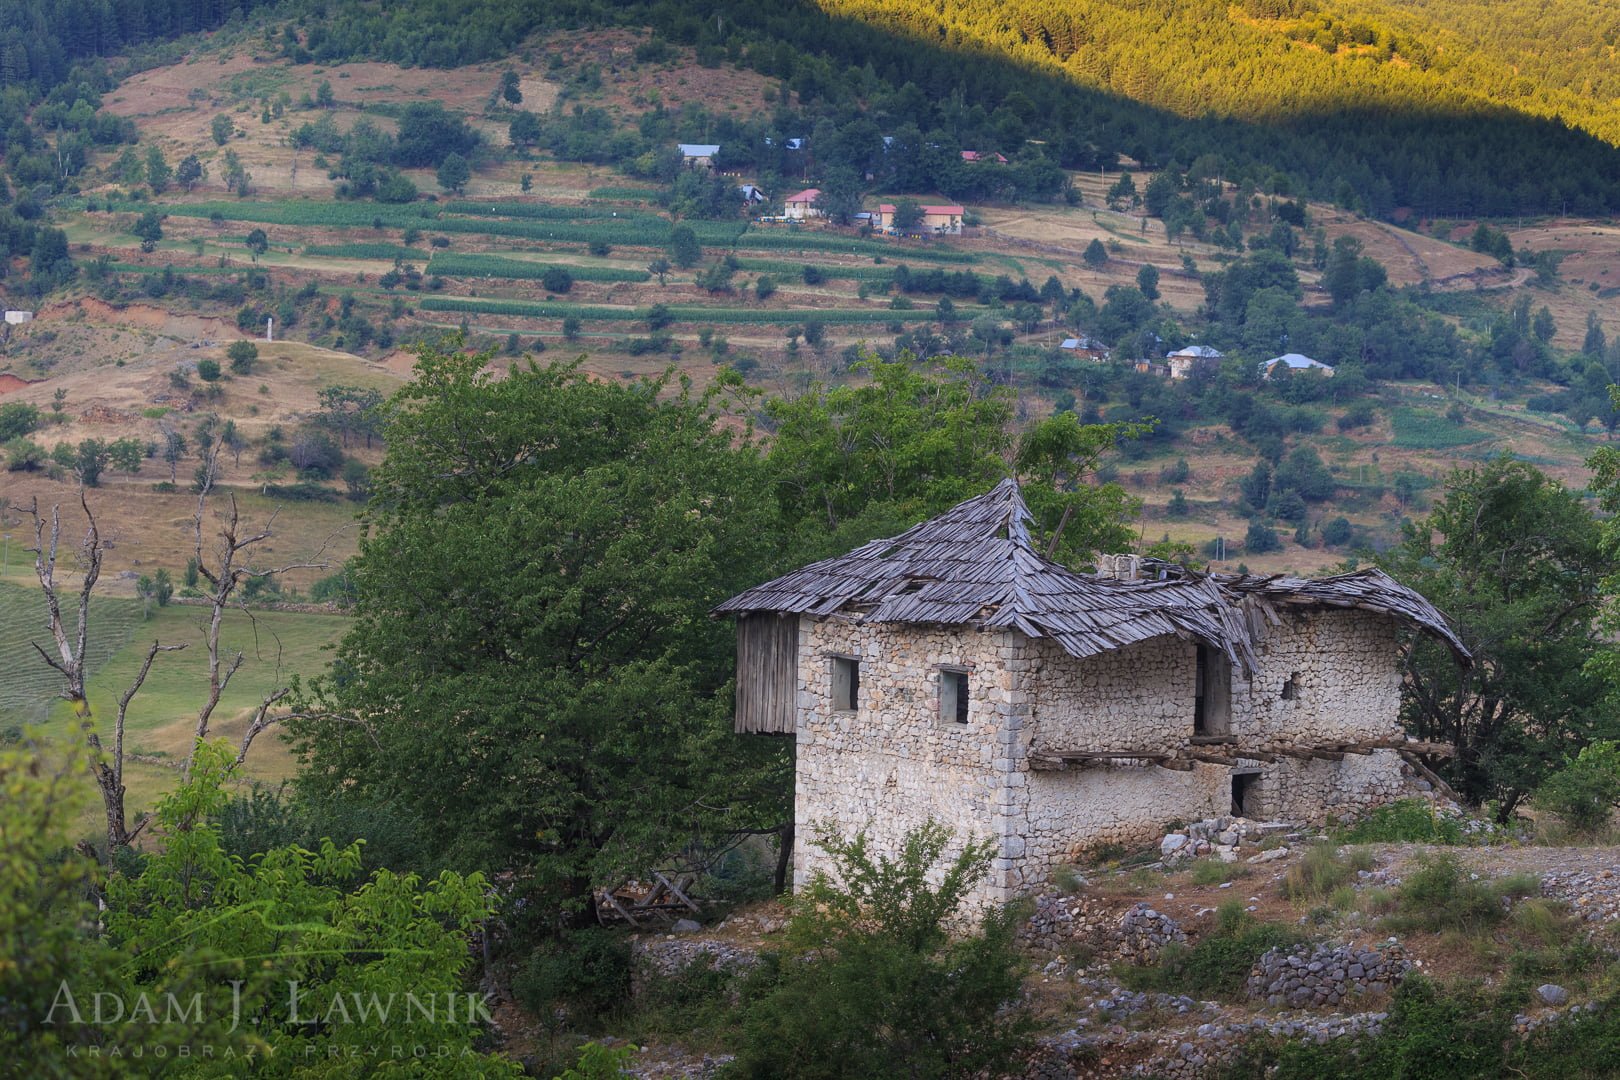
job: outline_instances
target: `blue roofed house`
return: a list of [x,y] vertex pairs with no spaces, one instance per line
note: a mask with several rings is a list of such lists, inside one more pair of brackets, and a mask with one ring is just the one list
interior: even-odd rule
[[1332,377],[1335,373],[1335,369],[1329,365],[1298,353],[1287,353],[1263,362],[1260,366],[1262,376],[1269,379],[1280,366],[1291,374],[1303,372],[1313,372],[1323,377]]
[[1058,345],[1059,349],[1076,356],[1096,361],[1107,361],[1110,357],[1109,348],[1102,342],[1088,335],[1066,338]]
[[1203,345],[1190,345],[1165,355],[1169,371],[1169,377],[1173,379],[1186,379],[1196,372],[1216,368],[1225,355],[1211,346]]

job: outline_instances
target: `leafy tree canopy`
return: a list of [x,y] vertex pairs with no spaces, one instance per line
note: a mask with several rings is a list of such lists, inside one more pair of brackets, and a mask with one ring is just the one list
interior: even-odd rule
[[711,605],[766,574],[778,530],[758,451],[725,422],[731,385],[700,394],[668,377],[627,386],[589,380],[577,365],[519,366],[499,380],[480,373],[489,358],[424,347],[414,381],[392,401],[384,428],[389,455],[373,473],[367,535],[353,569],[356,621],[320,694],[332,716],[293,724],[311,788],[397,803],[442,826],[441,847],[463,865],[520,869],[545,904],[586,908],[593,884],[605,883],[689,841],[702,827],[746,821],[751,808],[775,822],[785,799],[785,759],[774,744],[730,735],[731,627],[705,616]]
[[1472,669],[1460,670],[1442,648],[1424,638],[1413,644],[1402,717],[1413,734],[1454,743],[1459,750],[1448,779],[1473,801],[1495,800],[1504,820],[1572,746],[1616,734],[1613,713],[1603,708],[1603,682],[1588,666],[1612,657],[1612,648],[1599,638],[1600,586],[1616,565],[1602,546],[1599,525],[1580,497],[1530,465],[1503,455],[1484,465],[1456,471],[1427,519],[1407,527],[1404,541],[1380,560],[1387,570],[1421,592],[1446,615],[1476,658]]

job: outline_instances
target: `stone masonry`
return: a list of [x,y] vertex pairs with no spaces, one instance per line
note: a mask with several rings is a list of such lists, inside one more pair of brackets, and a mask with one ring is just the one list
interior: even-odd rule
[[[825,864],[814,835],[824,823],[846,836],[865,828],[879,851],[894,852],[903,834],[932,817],[952,830],[958,846],[970,836],[993,838],[997,859],[977,899],[1001,903],[1042,884],[1051,871],[1102,845],[1155,842],[1169,822],[1208,819],[1231,811],[1234,769],[1212,763],[1177,772],[1123,759],[1052,771],[1031,769],[1031,753],[1062,751],[1172,753],[1193,733],[1195,645],[1169,635],[1080,660],[1048,641],[1009,630],[871,622],[833,615],[799,618],[798,642],[795,885]],[[1261,663],[1252,680],[1232,674],[1229,733],[1241,744],[1262,747],[1388,739],[1398,734],[1399,677],[1394,620],[1355,610],[1284,611],[1257,651]],[[1395,751],[1330,759],[1247,763],[1247,815],[1316,822],[1399,798],[1406,780]],[[856,711],[833,709],[833,659],[854,657],[860,665]],[[965,671],[969,703],[966,724],[942,714],[940,671]]]

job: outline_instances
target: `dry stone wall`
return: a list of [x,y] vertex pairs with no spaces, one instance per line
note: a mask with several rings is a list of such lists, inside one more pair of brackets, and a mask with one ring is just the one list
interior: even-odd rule
[[[1010,898],[1022,883],[1004,849],[1011,763],[1007,733],[1024,702],[1014,686],[1024,641],[1021,635],[965,629],[864,624],[841,618],[805,619],[800,623],[796,788],[795,885],[804,885],[815,870],[825,868],[825,854],[814,843],[817,827],[826,823],[847,837],[865,828],[879,851],[896,851],[904,833],[931,818],[953,830],[953,855],[969,837],[994,836],[1003,849],[980,899],[1000,902]],[[939,674],[942,667],[966,670],[969,696],[968,722],[962,725],[940,715]],[[859,659],[858,707],[853,713],[832,709],[833,659],[847,656]]]
[[1273,741],[1304,746],[1397,737],[1400,688],[1395,620],[1369,612],[1329,610],[1308,612],[1283,611],[1281,624],[1271,628],[1259,651],[1259,667],[1252,681],[1234,675],[1232,700],[1233,732],[1252,745]]
[[1052,954],[1084,950],[1089,963],[1127,962],[1145,965],[1156,963],[1167,944],[1187,942],[1188,936],[1176,920],[1144,903],[1138,903],[1121,912],[1096,898],[1043,892],[1036,896],[1032,915],[1019,927],[1019,941],[1027,947]]
[[[907,831],[931,818],[953,830],[955,850],[970,837],[991,837],[997,849],[993,870],[975,900],[1001,903],[1046,882],[1052,870],[1104,845],[1156,842],[1169,822],[1214,818],[1233,809],[1233,770],[1202,762],[1184,773],[1138,764],[1110,764],[1046,771],[1031,768],[1031,754],[1047,751],[1171,752],[1192,735],[1196,646],[1168,636],[1082,661],[1066,655],[1051,642],[1008,631],[866,623],[839,616],[800,618],[798,650],[795,886],[827,863],[814,839],[821,824],[847,836],[866,829],[878,851],[894,851]],[[1261,650],[1261,668],[1254,682],[1233,677],[1230,727],[1240,743],[1310,746],[1386,738],[1397,734],[1399,690],[1394,622],[1367,612],[1286,612]],[[1255,762],[1242,808],[1247,815],[1317,822],[1400,798],[1407,782],[1398,754],[1384,751],[1332,760]],[[966,724],[941,714],[940,670],[965,671],[969,704]],[[858,709],[833,709],[834,659],[849,656],[859,661]]]
[[1168,635],[1084,659],[1075,659],[1050,640],[1031,641],[1031,740],[1039,750],[1110,750],[1144,752],[1168,752],[1184,744],[1191,731],[1196,669],[1196,645]]
[[1393,938],[1379,948],[1363,948],[1347,945],[1300,946],[1290,950],[1271,949],[1260,958],[1247,979],[1247,994],[1251,999],[1263,1000],[1272,1007],[1333,1007],[1350,999],[1368,994],[1379,995],[1392,991],[1406,976],[1412,966],[1403,949]]

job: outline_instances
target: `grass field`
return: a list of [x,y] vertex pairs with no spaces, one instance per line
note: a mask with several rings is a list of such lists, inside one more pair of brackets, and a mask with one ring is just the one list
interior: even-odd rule
[[1392,411],[1393,444],[1404,449],[1425,450],[1438,450],[1471,445],[1491,437],[1487,431],[1465,425],[1455,423],[1434,412],[1410,407],[1400,407]]
[[[0,673],[0,732],[23,724],[36,725],[45,721],[62,688],[62,678],[44,662],[29,643],[35,642],[55,655],[54,645],[48,632],[44,602],[40,590],[0,580]],[[140,623],[140,607],[136,601],[93,597],[87,646],[89,672],[99,672],[125,646]],[[64,615],[76,629],[76,602]]]
[[[176,782],[176,769],[186,756],[207,688],[206,607],[175,605],[153,609],[151,618],[143,621],[138,601],[100,598],[92,604],[91,638],[92,672],[86,692],[103,744],[110,748],[117,699],[133,681],[152,641],[189,646],[184,651],[160,654],[139,694],[132,701],[126,719],[126,753],[151,760],[126,760],[127,812],[147,809]],[[348,620],[339,616],[280,612],[242,613],[227,613],[221,635],[222,660],[243,652],[243,665],[229,683],[211,720],[210,735],[238,744],[252,711],[266,694],[298,675],[307,679],[325,668],[328,648],[346,631]],[[59,680],[26,645],[42,610],[38,591],[0,582],[0,661],[8,675],[0,684],[0,711],[9,726],[27,720],[48,740],[78,739],[79,722],[70,704],[58,698]],[[278,782],[294,774],[295,760],[273,728],[256,740],[241,773],[242,781]],[[98,801],[85,812],[84,832],[96,832],[102,817]]]

